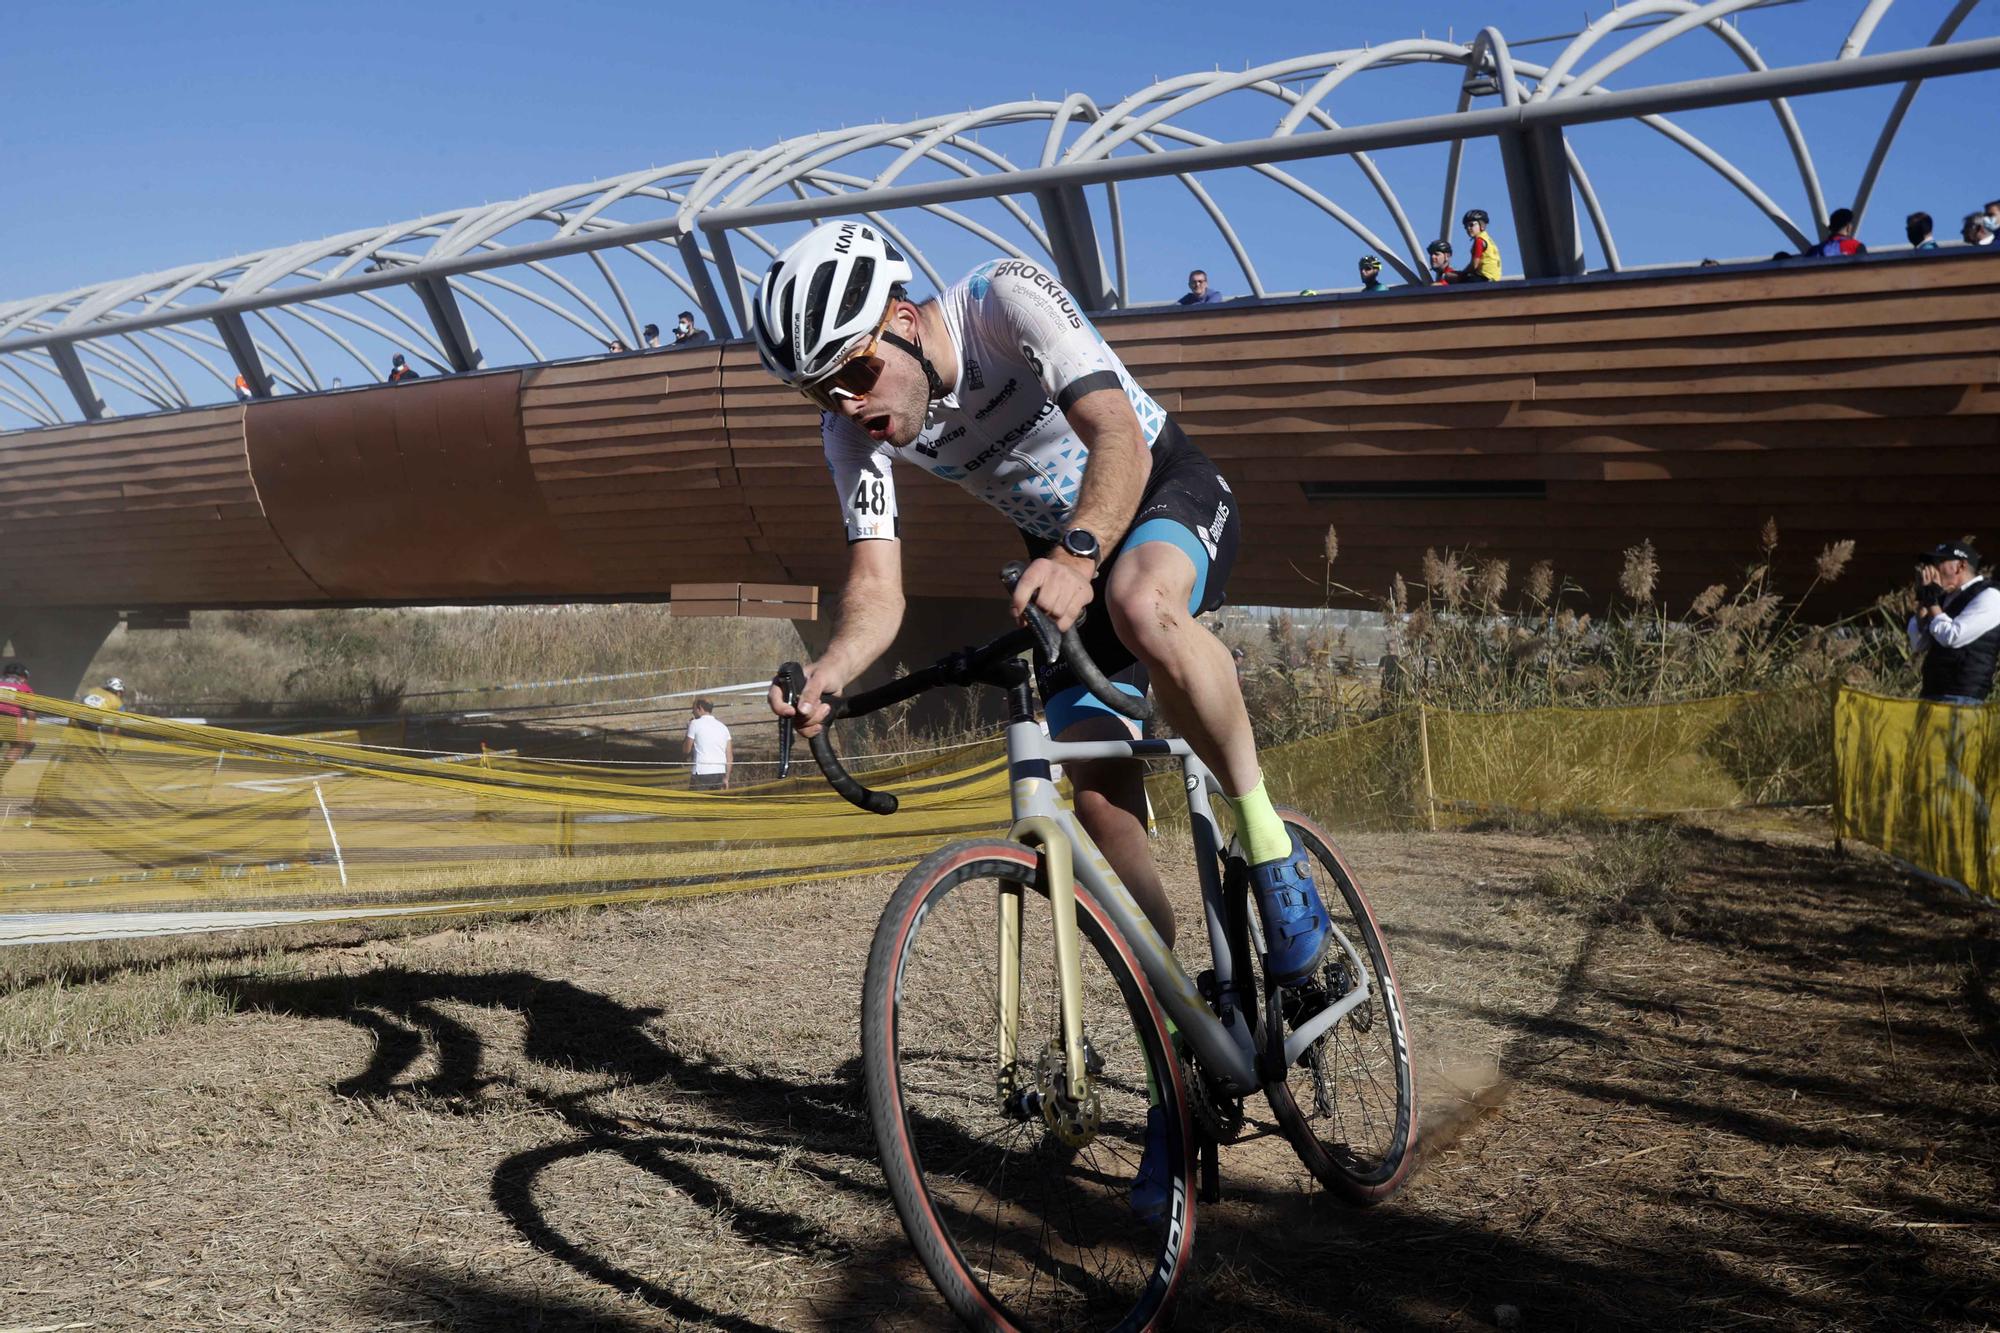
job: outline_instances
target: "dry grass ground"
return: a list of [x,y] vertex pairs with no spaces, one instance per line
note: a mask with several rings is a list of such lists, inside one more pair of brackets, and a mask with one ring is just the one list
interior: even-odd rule
[[[538,920],[265,936],[235,954],[212,941],[8,958],[0,1014],[17,1052],[0,1069],[0,1327],[567,1329],[933,1327],[943,1321],[887,1205],[859,1095],[856,1016],[866,941],[888,885],[878,879]],[[2000,937],[1994,913],[1900,879],[1876,858],[1837,858],[1811,833],[1739,829],[1579,836],[1519,830],[1347,839],[1377,902],[1407,987],[1433,1127],[1427,1168],[1401,1200],[1363,1215],[1313,1192],[1272,1137],[1225,1150],[1223,1203],[1201,1210],[1197,1273],[1180,1321],[1190,1328],[1981,1328],[1999,1323]],[[57,988],[108,1015],[83,1041],[32,1043]],[[1452,1088],[1484,1088],[1499,1069],[1510,1096],[1477,1115]]]

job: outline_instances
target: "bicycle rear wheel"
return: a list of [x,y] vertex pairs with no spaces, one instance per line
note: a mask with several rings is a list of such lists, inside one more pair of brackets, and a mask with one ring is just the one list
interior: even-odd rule
[[1266,1024],[1267,1037],[1275,1043],[1366,981],[1372,993],[1287,1066],[1285,1080],[1268,1084],[1265,1091],[1280,1127],[1311,1174],[1347,1202],[1363,1206],[1383,1202],[1405,1186],[1415,1164],[1416,1092],[1403,1003],[1389,953],[1367,902],[1328,834],[1299,812],[1281,808],[1280,815],[1314,861],[1314,879],[1336,930],[1353,948],[1352,956],[1335,938],[1312,982],[1274,996],[1277,1025]]
[[[1124,941],[1082,884],[1077,889],[1084,1001],[1083,1028],[1097,1101],[1094,1132],[1059,1134],[1040,1111],[1044,1100],[1063,1087],[1053,915],[1038,882],[1039,856],[1018,842],[974,841],[947,846],[910,871],[882,915],[865,980],[862,1036],[869,1108],[890,1189],[905,1228],[934,1282],[961,1320],[976,1328],[1151,1328],[1165,1319],[1193,1250],[1191,1150],[1182,1084],[1162,1013]],[[1003,1069],[998,1052],[1000,894],[1017,893],[1022,902],[1018,1057]],[[1170,1209],[1165,1224],[1144,1224],[1132,1212],[1128,1196],[1145,1147],[1149,1104],[1157,1099],[1166,1114]]]

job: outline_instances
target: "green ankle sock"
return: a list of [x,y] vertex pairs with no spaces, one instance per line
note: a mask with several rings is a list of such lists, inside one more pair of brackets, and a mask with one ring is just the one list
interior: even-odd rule
[[[1155,1073],[1148,1060],[1145,1070],[1145,1075],[1149,1099],[1149,1107],[1157,1107],[1162,1105],[1162,1098]],[[1166,1019],[1172,1049],[1178,1059],[1184,1048],[1184,1037],[1170,1014]]]
[[1236,813],[1238,834],[1250,863],[1254,865],[1287,859],[1292,854],[1290,835],[1275,811],[1261,778],[1258,784],[1243,796],[1227,798]]

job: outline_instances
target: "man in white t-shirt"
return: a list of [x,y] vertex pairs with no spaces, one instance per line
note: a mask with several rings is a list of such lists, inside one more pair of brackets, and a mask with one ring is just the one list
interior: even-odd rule
[[691,720],[687,728],[684,752],[692,761],[691,790],[712,790],[727,787],[733,766],[733,744],[729,728],[713,716],[713,704],[704,698],[693,701]]

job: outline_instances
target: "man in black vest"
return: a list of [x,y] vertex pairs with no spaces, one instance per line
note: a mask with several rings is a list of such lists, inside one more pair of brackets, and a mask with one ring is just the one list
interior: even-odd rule
[[2000,592],[1979,574],[1980,556],[1967,542],[1945,542],[1918,557],[1918,612],[1907,622],[1912,654],[1923,652],[1921,698],[1929,701],[1978,706],[1990,696],[2000,649]]

